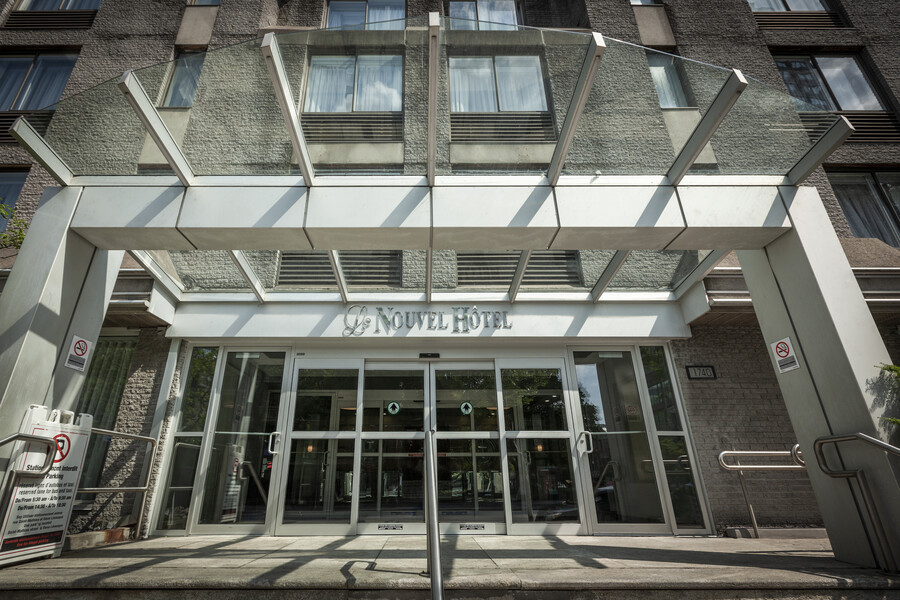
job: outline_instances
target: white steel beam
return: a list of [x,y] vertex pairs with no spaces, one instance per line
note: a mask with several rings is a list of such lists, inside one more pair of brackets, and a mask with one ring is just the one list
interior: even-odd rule
[[576,131],[578,122],[582,114],[591,91],[600,62],[606,47],[601,34],[592,32],[592,38],[587,49],[581,73],[575,88],[570,106],[562,126],[559,139],[548,167],[548,178],[551,186],[557,185],[565,161]]
[[429,15],[429,55],[428,88],[427,157],[427,181],[429,186],[433,187],[435,182],[436,143],[437,127],[437,99],[440,51],[439,39],[440,35],[440,14],[432,11]]
[[594,303],[598,302],[601,296],[625,262],[631,252],[630,250],[618,250],[614,255],[593,287],[591,291],[591,298]]
[[730,251],[725,250],[715,250],[709,253],[688,276],[673,289],[673,293],[676,298],[680,298],[697,283],[703,280]]
[[426,268],[425,272],[426,276],[426,284],[425,288],[426,292],[426,302],[430,303],[432,301],[433,285],[433,250],[429,248],[426,251]]
[[264,36],[261,47],[277,99],[279,103],[285,124],[291,139],[294,150],[297,155],[300,169],[307,186],[313,187],[315,174],[308,149],[302,131],[299,115],[284,65],[277,38],[271,31]]
[[328,254],[337,286],[343,302],[348,303],[348,297],[347,284],[343,272],[338,251],[336,250],[330,250]]
[[819,138],[807,152],[790,170],[787,175],[788,182],[792,185],[799,185],[835,151],[839,148],[846,139],[856,130],[845,116],[840,116],[838,120]]
[[122,76],[118,85],[128,101],[178,178],[185,187],[189,187],[193,180],[194,174],[187,159],[184,155],[179,145],[170,132],[141,84],[135,76],[132,70],[127,70]]
[[712,137],[748,84],[742,73],[734,68],[712,103],[684,145],[668,171],[667,176],[672,185],[678,185]]
[[68,186],[74,177],[73,172],[64,161],[31,125],[24,116],[19,116],[9,130],[12,135],[27,152],[58,182],[64,186]]
[[521,252],[517,267],[510,285],[509,292],[509,302],[515,302],[517,296],[526,271],[528,262],[532,254],[532,250],[525,250]]
[[256,274],[243,251],[237,250],[228,250],[229,255],[236,266],[256,297],[259,303],[264,303],[266,300],[266,292],[262,283]]
[[174,277],[154,258],[150,252],[143,250],[130,250],[129,253],[152,278],[169,294],[178,302],[185,290],[184,286],[179,280]]

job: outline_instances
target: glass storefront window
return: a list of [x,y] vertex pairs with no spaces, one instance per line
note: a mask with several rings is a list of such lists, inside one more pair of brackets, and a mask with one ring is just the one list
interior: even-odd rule
[[678,528],[703,528],[704,522],[693,474],[693,467],[688,453],[684,436],[660,436],[659,441],[665,466],[665,473],[676,521]]
[[283,523],[349,523],[352,497],[354,440],[316,440],[294,439],[291,443]]
[[567,430],[567,424],[563,396],[561,373],[559,369],[501,369],[501,376],[505,423],[507,431],[532,430]]
[[435,370],[435,407],[437,418],[437,430],[442,431],[498,431],[496,383],[494,370]]
[[648,389],[655,423],[658,431],[681,431],[682,429],[675,396],[666,361],[664,349],[660,347],[641,347],[640,352]]
[[356,424],[358,369],[301,369],[298,374],[298,379],[293,422],[293,431],[355,431]]
[[420,370],[372,370],[365,373],[363,409],[363,431],[399,432],[404,431],[423,431],[425,394],[424,385],[424,373]]
[[424,522],[424,446],[422,440],[370,440],[363,453],[360,475],[359,508],[359,521],[389,523]]
[[569,441],[564,439],[521,439],[507,440],[507,453],[510,487],[510,499],[513,523],[548,522],[579,522],[579,514],[575,482],[572,471]]
[[504,517],[503,482],[498,440],[486,439],[476,440],[437,440],[438,509],[440,522],[476,521],[481,522],[502,522]]

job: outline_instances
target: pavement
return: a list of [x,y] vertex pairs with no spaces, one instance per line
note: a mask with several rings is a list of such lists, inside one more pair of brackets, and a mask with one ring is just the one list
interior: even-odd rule
[[[607,598],[648,600],[652,598],[865,598],[900,599],[900,577],[836,561],[826,537],[742,539],[703,537],[476,536],[464,535],[442,538],[442,561],[447,598]],[[430,579],[422,574],[426,566],[425,536],[280,537],[226,536],[160,537],[65,553],[59,558],[0,568],[0,599],[38,598],[76,600],[80,598],[210,598],[214,600],[286,597],[325,600],[332,598],[429,598]]]

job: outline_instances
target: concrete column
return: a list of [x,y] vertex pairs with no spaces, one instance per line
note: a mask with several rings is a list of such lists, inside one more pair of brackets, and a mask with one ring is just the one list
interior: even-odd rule
[[[891,361],[847,260],[815,188],[784,187],[780,190],[794,228],[761,250],[738,251],[738,256],[797,438],[805,457],[808,473],[837,559],[874,567],[880,551],[856,484],[847,480],[830,478],[821,472],[813,452],[813,442],[821,436],[860,432],[879,438],[878,418],[883,410],[874,401],[872,385],[879,377],[879,365]],[[900,490],[888,459],[883,451],[851,441],[829,456],[831,468],[864,469],[895,555],[900,557]],[[770,345],[790,336],[801,368],[780,373]]]
[[[17,431],[25,410],[31,404],[45,404],[53,408],[75,410],[85,373],[63,366],[74,335],[96,343],[123,255],[121,251],[99,250],[69,228],[82,188],[47,188],[36,212],[12,272],[0,297],[0,439]],[[0,471],[5,470],[9,451],[8,446],[0,451]]]

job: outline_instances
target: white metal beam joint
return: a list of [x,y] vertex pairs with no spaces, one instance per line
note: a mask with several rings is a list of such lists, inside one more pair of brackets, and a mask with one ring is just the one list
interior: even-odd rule
[[27,152],[58,182],[64,186],[68,186],[74,178],[74,174],[69,166],[65,162],[47,142],[32,126],[24,116],[19,116],[9,130],[12,135]]

